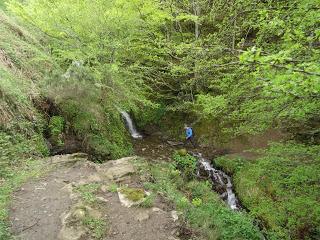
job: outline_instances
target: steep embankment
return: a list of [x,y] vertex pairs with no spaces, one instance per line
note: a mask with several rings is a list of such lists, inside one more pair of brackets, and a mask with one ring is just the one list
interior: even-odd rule
[[30,34],[27,30],[21,27],[8,17],[4,12],[0,11],[0,94],[1,98],[0,103],[0,202],[0,239],[8,239],[8,231],[6,226],[7,216],[6,206],[10,200],[10,196],[14,188],[23,182],[28,176],[38,174],[32,169],[36,169],[37,164],[31,160],[48,154],[48,150],[42,133],[45,123],[43,116],[34,108],[34,103],[39,99],[40,93],[37,83],[44,78],[44,72],[52,67],[53,63],[34,36]]
[[[17,22],[0,9],[0,131],[0,239],[8,239],[7,218],[7,208],[12,191],[30,176],[39,175],[39,158],[50,154],[50,152],[76,151],[80,148],[94,156],[96,161],[104,161],[111,158],[125,155],[132,151],[131,144],[126,141],[128,137],[119,113],[113,108],[100,104],[100,95],[95,91],[88,91],[85,84],[81,84],[81,76],[86,74],[82,68],[67,64],[64,71],[50,54],[49,48],[43,46],[50,46],[46,37],[42,34]],[[69,147],[74,143],[78,143],[75,147]],[[68,76],[62,76],[67,70]]]

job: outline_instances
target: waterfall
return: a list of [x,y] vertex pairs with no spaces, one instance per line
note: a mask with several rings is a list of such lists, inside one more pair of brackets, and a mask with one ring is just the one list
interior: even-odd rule
[[124,111],[120,111],[120,112],[126,123],[126,125],[131,135],[134,139],[140,139],[144,137],[137,131],[133,122],[133,121],[128,113]]
[[235,210],[239,210],[240,208],[239,202],[234,192],[233,191],[233,186],[230,177],[222,171],[218,170],[213,167],[212,166],[209,161],[202,157],[201,153],[193,153],[192,155],[197,158],[198,158],[198,169],[197,174],[199,177],[206,176],[204,177],[209,177],[212,183],[214,190],[221,194],[221,198],[225,200],[225,202],[229,205],[231,209]]

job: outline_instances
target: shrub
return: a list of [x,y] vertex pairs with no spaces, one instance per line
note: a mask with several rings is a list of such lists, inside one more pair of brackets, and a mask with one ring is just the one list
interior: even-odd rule
[[177,168],[178,169],[180,170],[182,175],[189,180],[195,177],[195,174],[197,166],[197,159],[194,157],[188,154],[184,156],[181,155],[177,153],[175,153],[173,157],[174,160]]
[[54,116],[50,119],[48,128],[49,126],[50,135],[55,144],[59,145],[57,146],[61,146],[64,144],[62,134],[63,134],[64,126],[65,122],[63,117],[59,116]]

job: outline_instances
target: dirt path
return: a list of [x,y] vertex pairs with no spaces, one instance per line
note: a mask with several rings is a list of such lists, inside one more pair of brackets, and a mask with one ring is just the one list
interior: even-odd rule
[[127,158],[110,162],[100,165],[87,161],[83,155],[75,154],[52,157],[47,162],[53,169],[45,176],[37,180],[28,183],[15,193],[10,213],[10,219],[12,226],[12,233],[17,239],[28,240],[54,240],[58,239],[65,240],[105,239],[118,240],[153,240],[177,239],[175,235],[179,226],[172,216],[172,210],[164,203],[158,200],[156,202],[157,206],[149,208],[133,207],[124,207],[125,202],[119,200],[119,195],[125,198],[124,201],[134,203],[121,193],[120,186],[130,189],[137,189],[141,192],[141,182],[136,170],[134,163],[135,158]]

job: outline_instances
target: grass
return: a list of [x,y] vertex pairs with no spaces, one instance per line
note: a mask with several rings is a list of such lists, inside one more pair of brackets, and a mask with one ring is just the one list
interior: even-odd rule
[[113,193],[117,192],[118,186],[116,183],[112,183],[109,187],[108,185],[108,191],[109,191]]
[[96,195],[95,195],[101,186],[101,184],[93,183],[91,184],[87,184],[79,186],[75,189],[80,195],[84,202],[91,205],[97,203]]
[[145,171],[150,173],[153,181],[145,183],[145,187],[149,190],[160,193],[170,202],[173,203],[177,210],[182,213],[182,221],[187,223],[188,228],[192,229],[196,236],[202,239],[212,240],[217,239],[243,239],[260,240],[262,235],[259,231],[258,227],[254,224],[254,220],[247,214],[243,212],[237,212],[233,211],[220,199],[218,195],[211,190],[211,184],[207,182],[192,180],[189,181],[181,177],[181,173],[176,168],[176,164],[168,163],[150,165]]
[[141,207],[145,208],[149,208],[153,207],[156,199],[156,194],[152,193],[146,197],[145,196],[145,200],[140,204],[138,205]]
[[266,150],[262,156],[254,160],[248,160],[241,158],[232,159],[225,157],[221,157],[215,161],[219,166],[233,173],[234,184],[240,198],[245,207],[249,209],[252,216],[260,220],[262,226],[264,226],[268,239],[320,239],[320,209],[319,205],[320,193],[319,177],[320,175],[320,146],[307,146],[295,143],[277,144],[274,143]]
[[99,219],[90,217],[86,217],[83,221],[83,225],[87,227],[91,232],[90,233],[94,238],[98,240],[103,239],[106,233],[107,225],[106,221],[102,219]]

